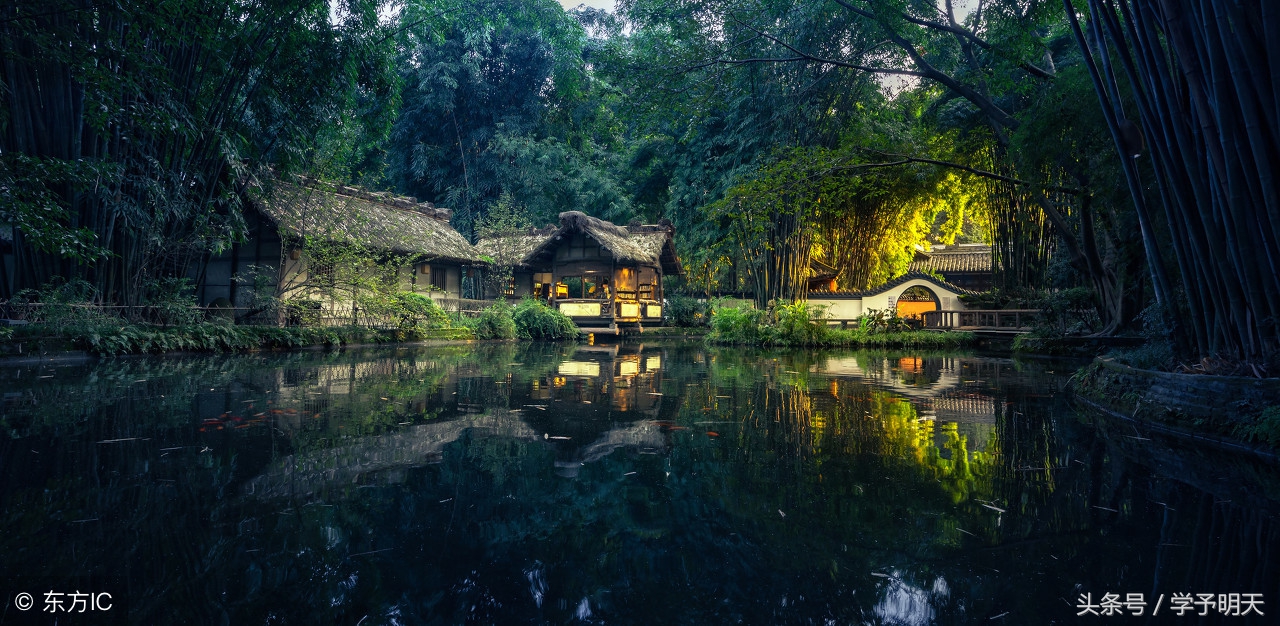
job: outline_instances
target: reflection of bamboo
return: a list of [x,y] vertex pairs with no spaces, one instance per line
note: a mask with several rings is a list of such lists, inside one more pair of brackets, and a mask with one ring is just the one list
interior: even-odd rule
[[755,432],[763,432],[772,443],[769,447],[779,452],[793,455],[798,462],[812,456],[812,442],[810,430],[810,421],[812,417],[812,400],[807,389],[802,386],[781,386],[774,388],[767,384],[762,384],[757,387],[757,398],[755,406],[763,408],[761,413],[767,421],[762,425],[757,417],[755,421]]
[[[1171,502],[1165,507],[1154,574],[1157,585],[1174,568],[1183,569],[1182,588],[1218,593],[1255,592],[1274,592],[1276,563],[1280,563],[1280,537],[1275,520],[1264,512],[1227,501],[1217,501],[1212,494],[1202,492],[1186,500],[1167,498]],[[1185,520],[1194,512],[1195,524],[1184,530],[1192,533],[1190,545],[1179,543],[1179,519]],[[1176,558],[1184,553],[1185,559]]]

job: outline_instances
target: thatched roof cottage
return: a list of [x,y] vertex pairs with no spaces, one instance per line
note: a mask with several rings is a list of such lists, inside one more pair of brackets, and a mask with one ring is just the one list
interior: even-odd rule
[[[252,199],[246,214],[248,233],[246,239],[220,255],[212,256],[193,271],[202,305],[221,304],[251,311],[256,294],[250,277],[256,273],[260,290],[263,276],[272,276],[270,288],[287,299],[303,299],[314,303],[328,298],[317,295],[326,279],[334,280],[335,270],[312,257],[308,249],[350,250],[380,261],[393,260],[401,266],[398,273],[404,290],[420,292],[446,302],[462,297],[463,278],[470,267],[483,263],[473,246],[449,225],[450,211],[408,198],[300,178],[294,183],[278,182]],[[351,304],[328,302],[324,306],[340,319],[346,319]]]
[[483,239],[476,246],[479,253],[496,265],[513,268],[513,279],[505,294],[516,297],[527,295],[550,301],[587,332],[617,333],[630,328],[639,328],[641,323],[658,324],[662,318],[662,276],[683,274],[674,246],[674,228],[666,219],[654,225],[636,224],[621,226],[574,211],[560,213],[560,225],[508,236]]

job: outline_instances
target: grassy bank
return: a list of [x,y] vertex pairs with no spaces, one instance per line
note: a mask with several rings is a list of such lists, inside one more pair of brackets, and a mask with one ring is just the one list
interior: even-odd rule
[[901,319],[874,315],[861,318],[856,328],[842,329],[829,327],[822,318],[822,311],[813,309],[804,303],[779,305],[768,312],[742,306],[716,309],[712,315],[707,341],[714,344],[801,347],[925,348],[946,349],[971,345],[975,338],[970,332],[935,332],[909,329]]
[[644,336],[649,337],[661,337],[684,338],[705,337],[711,330],[705,326],[646,326],[644,330]]
[[39,324],[0,329],[0,354],[8,356],[67,350],[82,350],[96,355],[151,354],[170,352],[248,352],[266,350],[282,350],[324,346],[332,347],[355,344],[406,342],[434,339],[469,339],[474,337],[468,328],[420,328],[383,330],[352,326],[346,327],[286,327],[238,325],[215,321],[207,322],[178,326],[163,326],[124,323],[58,327]]
[[[148,304],[146,322],[124,316],[128,308],[95,305],[96,294],[85,284],[53,284],[44,290],[24,292],[22,298],[10,303],[26,323],[16,326],[0,326],[0,355],[26,355],[65,351],[83,351],[97,355],[140,354],[172,352],[244,352],[358,344],[410,342],[428,340],[495,339],[573,340],[580,334],[570,319],[544,304],[527,298],[513,305],[499,301],[474,318],[454,319],[429,298],[417,293],[391,293],[360,300],[362,319],[376,320],[379,327],[306,325],[285,327],[270,325],[233,324],[230,318],[198,308],[180,284],[172,297]],[[281,304],[277,302],[268,310],[277,311]]]

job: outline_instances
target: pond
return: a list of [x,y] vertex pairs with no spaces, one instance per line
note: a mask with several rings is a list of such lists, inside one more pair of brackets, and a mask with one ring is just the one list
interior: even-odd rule
[[[581,346],[525,343],[454,345],[242,356],[141,358],[3,366],[0,453],[0,575],[7,604],[0,621],[15,623],[57,623],[238,624],[455,624],[572,623],[627,624],[1043,624],[1157,615],[1175,622],[1269,623],[1280,610],[1280,471],[1271,462],[1184,444],[1082,411],[1061,390],[1077,364],[919,352],[750,351],[674,343]],[[66,613],[72,593],[91,593],[87,613]],[[14,608],[18,593],[32,593],[31,609]]]

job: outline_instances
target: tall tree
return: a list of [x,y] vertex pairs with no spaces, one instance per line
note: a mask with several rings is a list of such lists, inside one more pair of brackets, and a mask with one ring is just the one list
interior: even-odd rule
[[401,17],[403,33],[400,70],[404,86],[403,105],[388,146],[390,182],[399,190],[454,208],[455,225],[470,236],[478,219],[505,192],[527,208],[534,219],[545,223],[567,208],[578,208],[606,218],[628,214],[626,193],[612,179],[609,144],[616,139],[602,93],[585,67],[586,31],[579,18],[593,24],[601,19],[597,14],[573,15],[551,0],[511,3],[500,0],[461,0],[457,2],[429,1],[409,4]]

